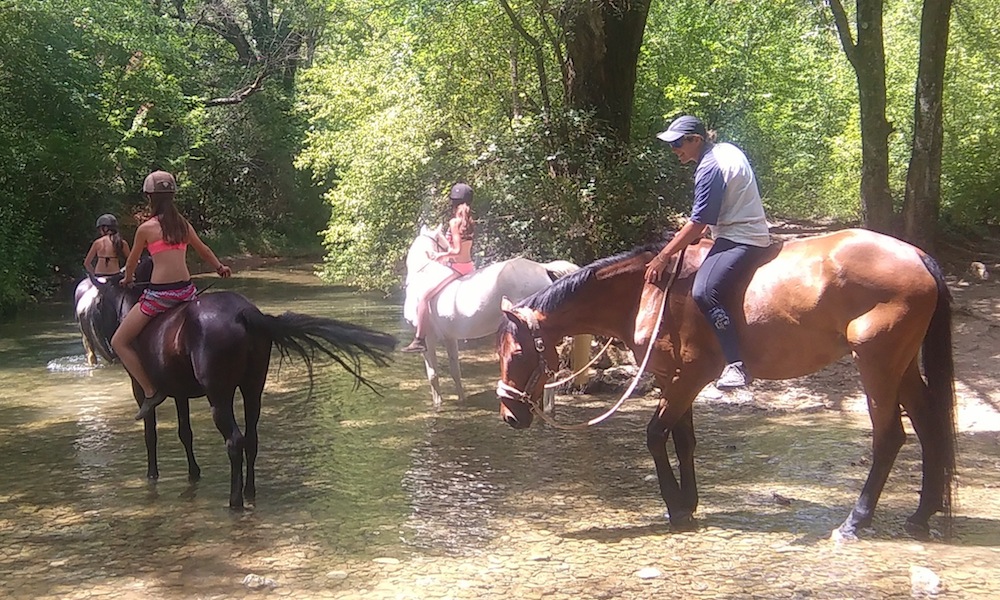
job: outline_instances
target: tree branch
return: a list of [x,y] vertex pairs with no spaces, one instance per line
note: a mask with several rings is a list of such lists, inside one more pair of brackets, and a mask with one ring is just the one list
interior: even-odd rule
[[848,19],[846,13],[840,0],[829,0],[830,7],[833,14],[836,27],[845,53],[849,61],[857,68],[857,47],[853,40]]
[[546,119],[551,113],[551,103],[548,91],[548,86],[544,60],[544,56],[541,43],[527,31],[510,6],[507,0],[499,0],[501,5],[508,16],[514,28],[531,47],[533,52],[536,69],[539,79],[539,90],[542,97],[544,112]]
[[268,73],[266,66],[259,74],[254,82],[249,86],[227,97],[223,97],[210,99],[205,102],[206,107],[229,105],[238,104],[242,102],[251,95],[258,91],[262,88],[262,84]]
[[234,47],[241,61],[246,65],[252,64],[260,60],[236,19],[234,15],[218,2],[214,2],[207,7],[212,9],[214,16],[218,18],[220,22],[210,21],[198,21],[202,26],[218,34]]
[[548,21],[549,16],[549,8],[548,1],[544,0],[538,7],[538,14],[544,36],[551,46],[554,57],[560,69],[564,96],[567,97],[570,95],[569,82],[571,76],[568,62],[562,51],[562,45],[557,37],[554,33]]

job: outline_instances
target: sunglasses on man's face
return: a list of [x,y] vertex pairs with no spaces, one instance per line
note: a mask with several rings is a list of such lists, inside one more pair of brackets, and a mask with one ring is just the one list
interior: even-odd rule
[[669,143],[671,147],[677,149],[681,148],[684,144],[686,140],[686,136],[682,136],[682,137],[670,142]]

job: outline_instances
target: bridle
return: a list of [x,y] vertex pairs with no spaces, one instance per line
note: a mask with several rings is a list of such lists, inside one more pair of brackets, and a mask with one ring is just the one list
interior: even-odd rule
[[538,401],[531,398],[531,393],[542,374],[549,378],[554,377],[555,372],[547,366],[544,355],[544,342],[538,334],[539,328],[536,318],[530,310],[515,308],[511,310],[526,323],[532,335],[538,360],[523,391],[507,383],[502,378],[498,381],[496,393],[499,398],[518,401],[527,404],[530,411],[552,426],[565,430],[580,430],[597,424],[612,416],[632,393],[644,371],[650,357],[669,297],[670,292],[682,268],[686,246],[680,252],[677,262],[665,287],[663,297],[654,327],[651,332],[645,355],[632,383],[613,406],[605,413],[586,422],[574,425],[564,425],[557,422],[544,412]]
[[544,356],[545,350],[544,340],[538,334],[539,330],[537,320],[529,310],[514,308],[513,311],[527,324],[533,339],[533,345],[538,358],[535,367],[531,373],[525,386],[525,391],[520,390],[506,383],[502,379],[498,380],[496,393],[499,398],[518,401],[527,404],[533,412],[541,412],[538,401],[531,398],[531,392],[537,384],[540,378],[544,375],[547,379],[555,376],[555,371],[548,366]]
[[446,250],[447,248],[441,245],[437,234],[431,235],[431,231],[432,232],[436,230],[422,230],[420,234],[421,237],[425,237],[431,239],[435,244],[436,248],[440,251]]

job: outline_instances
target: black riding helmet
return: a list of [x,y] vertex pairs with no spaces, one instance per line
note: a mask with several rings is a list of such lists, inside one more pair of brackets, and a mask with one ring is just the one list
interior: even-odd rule
[[456,206],[462,203],[471,205],[473,197],[473,189],[468,185],[464,183],[456,183],[450,190],[449,197],[453,206]]
[[113,230],[118,230],[118,222],[116,217],[112,214],[103,214],[97,219],[96,226],[97,228],[106,227]]

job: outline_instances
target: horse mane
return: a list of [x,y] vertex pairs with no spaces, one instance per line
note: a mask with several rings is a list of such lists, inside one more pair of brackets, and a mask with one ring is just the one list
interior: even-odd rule
[[568,297],[574,294],[585,283],[600,272],[610,267],[615,267],[627,262],[644,253],[650,252],[657,253],[665,246],[669,239],[656,243],[645,244],[624,252],[608,257],[599,259],[587,265],[572,273],[559,278],[550,286],[541,290],[519,302],[516,306],[524,307],[542,312],[549,312],[559,305]]

